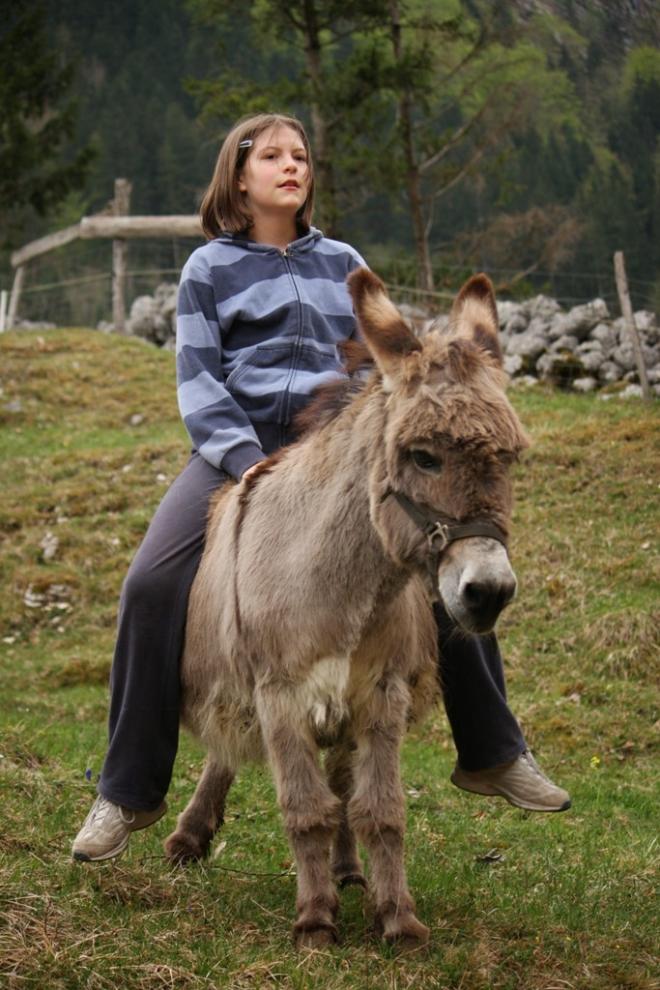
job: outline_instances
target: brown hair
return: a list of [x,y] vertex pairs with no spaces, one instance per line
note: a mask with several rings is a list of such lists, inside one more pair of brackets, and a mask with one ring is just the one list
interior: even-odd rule
[[314,189],[314,173],[310,145],[303,125],[296,117],[275,113],[261,113],[243,118],[230,130],[222,144],[211,181],[204,195],[200,209],[202,226],[207,239],[215,238],[223,232],[236,233],[246,230],[252,225],[253,219],[247,211],[243,197],[238,187],[238,177],[250,154],[251,148],[240,147],[241,143],[248,140],[254,141],[263,132],[275,126],[286,126],[297,132],[307,153],[309,176],[309,186],[306,201],[296,214],[299,225],[309,228],[313,211]]

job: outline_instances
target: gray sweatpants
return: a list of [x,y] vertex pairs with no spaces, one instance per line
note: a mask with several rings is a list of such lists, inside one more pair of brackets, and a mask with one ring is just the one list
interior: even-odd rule
[[[110,683],[109,746],[97,789],[111,801],[136,810],[157,808],[168,790],[178,744],[180,683],[179,660],[182,652],[189,592],[203,551],[208,505],[213,492],[228,478],[195,452],[160,504],[125,579],[120,600],[117,638]],[[482,638],[453,635],[453,625],[440,605],[435,608],[439,634],[439,663],[445,703],[461,766],[467,770],[482,769],[512,760],[526,748],[523,736],[506,703],[503,667],[495,636]]]

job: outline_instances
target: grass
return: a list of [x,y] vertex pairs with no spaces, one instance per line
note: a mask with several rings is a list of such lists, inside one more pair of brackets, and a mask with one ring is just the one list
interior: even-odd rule
[[421,917],[433,931],[429,952],[400,958],[381,946],[372,931],[369,908],[355,889],[342,895],[341,944],[335,951],[298,956],[289,943],[296,884],[268,772],[263,768],[245,769],[230,795],[228,820],[207,864],[172,871],[162,858],[161,843],[194,787],[202,756],[194,742],[183,738],[169,796],[170,812],[156,827],[133,838],[129,852],[117,862],[82,867],[69,862],[69,844],[88,809],[104,752],[107,687],[117,596],[125,570],[162,492],[185,462],[188,444],[175,407],[172,356],[136,341],[75,329],[46,334],[8,333],[0,337],[0,458],[2,462],[0,648],[0,987],[192,989],[313,988],[454,988],[458,990],[649,990],[658,986],[656,873],[658,689],[658,407],[545,392],[514,393],[514,400],[535,442],[516,476],[517,500],[513,556],[522,591],[500,626],[512,706],[543,766],[573,793],[573,810],[560,816],[532,815],[453,789],[447,779],[455,758],[444,717],[439,712],[406,741],[402,767],[408,798],[407,867]]

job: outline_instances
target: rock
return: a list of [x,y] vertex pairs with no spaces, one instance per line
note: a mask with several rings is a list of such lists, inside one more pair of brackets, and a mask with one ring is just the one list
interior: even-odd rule
[[131,307],[130,315],[126,323],[127,332],[137,336],[158,341],[164,341],[171,331],[171,324],[161,316],[156,300],[152,297],[144,295],[136,298]]
[[25,319],[16,322],[13,327],[14,330],[23,330],[42,331],[53,330],[57,328],[55,323],[43,321],[32,321]]
[[3,408],[7,412],[16,414],[17,413],[21,413],[23,410],[22,404],[20,398],[16,398],[9,401],[10,402],[5,403]]
[[505,331],[508,335],[512,335],[524,332],[527,328],[528,322],[527,318],[519,311],[513,315],[507,322],[505,326]]
[[[621,344],[612,351],[611,358],[621,368],[625,371],[632,371],[637,369],[637,365],[635,353],[632,344],[626,342]],[[660,355],[660,349],[642,344],[642,356],[646,368],[654,368],[658,363],[658,359]]]
[[115,326],[113,322],[102,320],[97,323],[96,328],[99,331],[105,333],[111,333],[115,331]]
[[405,319],[414,323],[418,321],[425,321],[428,317],[427,311],[409,304],[402,303],[398,307],[400,313]]
[[553,321],[549,331],[552,338],[557,339],[566,333],[577,337],[579,341],[584,340],[596,325],[609,317],[609,312],[605,302],[601,299],[596,299],[589,303],[573,307],[568,313]]
[[551,353],[564,350],[574,352],[577,350],[579,343],[578,338],[572,335],[565,334],[551,343],[548,349]]
[[606,356],[618,345],[618,337],[613,324],[599,323],[590,331],[588,339],[599,344]]
[[596,379],[592,377],[584,377],[580,378],[576,378],[573,382],[573,389],[578,392],[584,393],[588,393],[596,390],[598,386],[598,383]]
[[425,329],[429,321],[429,315],[428,310],[409,304],[402,303],[398,307],[399,311],[403,317],[405,321],[417,335],[421,335],[425,333]]
[[634,319],[637,329],[644,333],[655,332],[659,330],[656,314],[650,311],[641,310],[634,313]]
[[[499,323],[501,327],[506,326],[514,317],[519,317],[522,312],[522,304],[508,300],[498,301],[496,302]],[[526,326],[527,320],[522,316],[524,325]]]
[[628,386],[618,393],[617,393],[619,398],[642,398],[642,389],[640,385],[634,384],[629,384]]
[[518,388],[529,388],[539,386],[539,380],[535,377],[531,375],[522,375],[513,379],[511,383],[511,387]]
[[600,351],[591,351],[584,354],[579,355],[579,358],[584,370],[593,374],[598,373],[605,360],[603,353]]
[[622,369],[625,371],[633,370],[636,366],[636,361],[633,347],[629,344],[621,344],[614,349],[611,356],[612,360]]
[[547,344],[547,340],[536,332],[525,331],[510,338],[508,343],[507,352],[510,355],[518,355],[523,358],[526,358],[533,362],[546,351]]
[[522,356],[518,354],[505,354],[503,361],[503,366],[506,374],[512,377],[522,371],[524,363]]
[[53,559],[57,552],[59,545],[59,538],[50,531],[47,531],[39,545],[42,551],[43,560],[47,562]]
[[528,325],[527,330],[532,333],[542,337],[547,340],[548,338],[548,331],[550,326],[550,322],[541,318],[541,317],[536,316],[531,318]]
[[145,418],[143,414],[137,413],[130,416],[130,426],[138,426],[142,424]]
[[588,353],[592,351],[597,351],[601,353],[603,352],[602,344],[598,341],[589,339],[579,344],[576,349],[577,353]]
[[625,320],[622,316],[612,321],[611,325],[616,336],[617,342],[618,342],[627,337],[627,332]]
[[423,332],[426,333],[433,330],[444,331],[449,325],[449,314],[442,314],[427,321],[425,321]]
[[605,360],[605,356],[600,346],[597,341],[586,341],[578,346],[576,353],[586,372],[597,373],[599,369]]
[[550,382],[560,388],[569,388],[576,378],[582,377],[584,369],[578,358],[571,351],[563,351],[555,353],[544,353],[537,362],[536,369],[542,379]]
[[552,323],[557,314],[562,312],[560,304],[556,300],[541,294],[528,301],[524,305],[524,310],[531,319],[538,319],[548,325]]
[[609,360],[605,360],[598,370],[598,376],[600,381],[605,384],[611,384],[620,380],[621,374],[621,368],[614,362]]

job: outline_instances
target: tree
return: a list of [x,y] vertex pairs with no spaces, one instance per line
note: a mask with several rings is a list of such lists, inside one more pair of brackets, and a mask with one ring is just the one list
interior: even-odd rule
[[508,4],[494,3],[483,6],[442,0],[388,0],[389,33],[393,60],[391,70],[383,73],[380,85],[390,87],[397,107],[396,130],[399,144],[392,151],[399,160],[400,186],[405,183],[422,288],[432,290],[434,282],[431,254],[431,233],[441,200],[470,177],[476,187],[483,184],[487,168],[507,149],[510,153],[512,138],[535,120],[537,127],[548,127],[551,121],[570,118],[574,103],[571,85],[563,72],[548,66],[543,50],[531,42],[529,29],[510,15]]
[[61,64],[57,56],[48,50],[43,8],[39,5],[25,6],[9,5],[3,16],[3,26],[0,38],[0,104],[3,108],[0,124],[0,217],[7,233],[21,208],[30,207],[42,217],[58,205],[71,190],[83,183],[94,155],[90,147],[84,148],[67,161],[65,147],[75,131],[75,104],[67,97],[74,73],[71,64]]
[[[360,0],[347,9],[335,0],[252,0],[246,47],[258,36],[271,56],[260,60],[259,70],[227,52],[228,64],[220,79],[199,86],[207,113],[226,114],[234,96],[243,111],[267,108],[274,100],[295,110],[308,101],[321,193],[321,220],[328,233],[337,233],[340,218],[369,194],[383,192],[395,203],[404,188],[417,258],[420,285],[432,290],[431,235],[438,200],[475,171],[489,154],[534,114],[547,119],[550,105],[570,105],[571,91],[563,72],[546,67],[543,54],[522,36],[522,27],[508,15],[505,3],[490,4],[483,10],[457,0]],[[228,17],[228,4],[219,0],[193,0],[198,13],[207,18]]]
[[[369,28],[382,4],[380,0],[354,0],[349,12],[343,0],[253,0],[248,6],[241,0],[189,0],[189,4],[198,19],[209,24],[231,26],[233,46],[226,42],[220,55],[224,67],[213,79],[193,82],[190,89],[201,99],[204,116],[229,121],[245,113],[269,110],[275,107],[297,113],[310,121],[315,164],[319,180],[319,214],[321,224],[329,235],[337,235],[339,226],[339,210],[336,178],[341,150],[342,116],[354,107],[356,93],[347,94],[345,82],[351,78],[350,44],[356,34]],[[259,59],[245,58],[245,51],[261,53]],[[242,27],[235,28],[237,11],[243,19]]]

